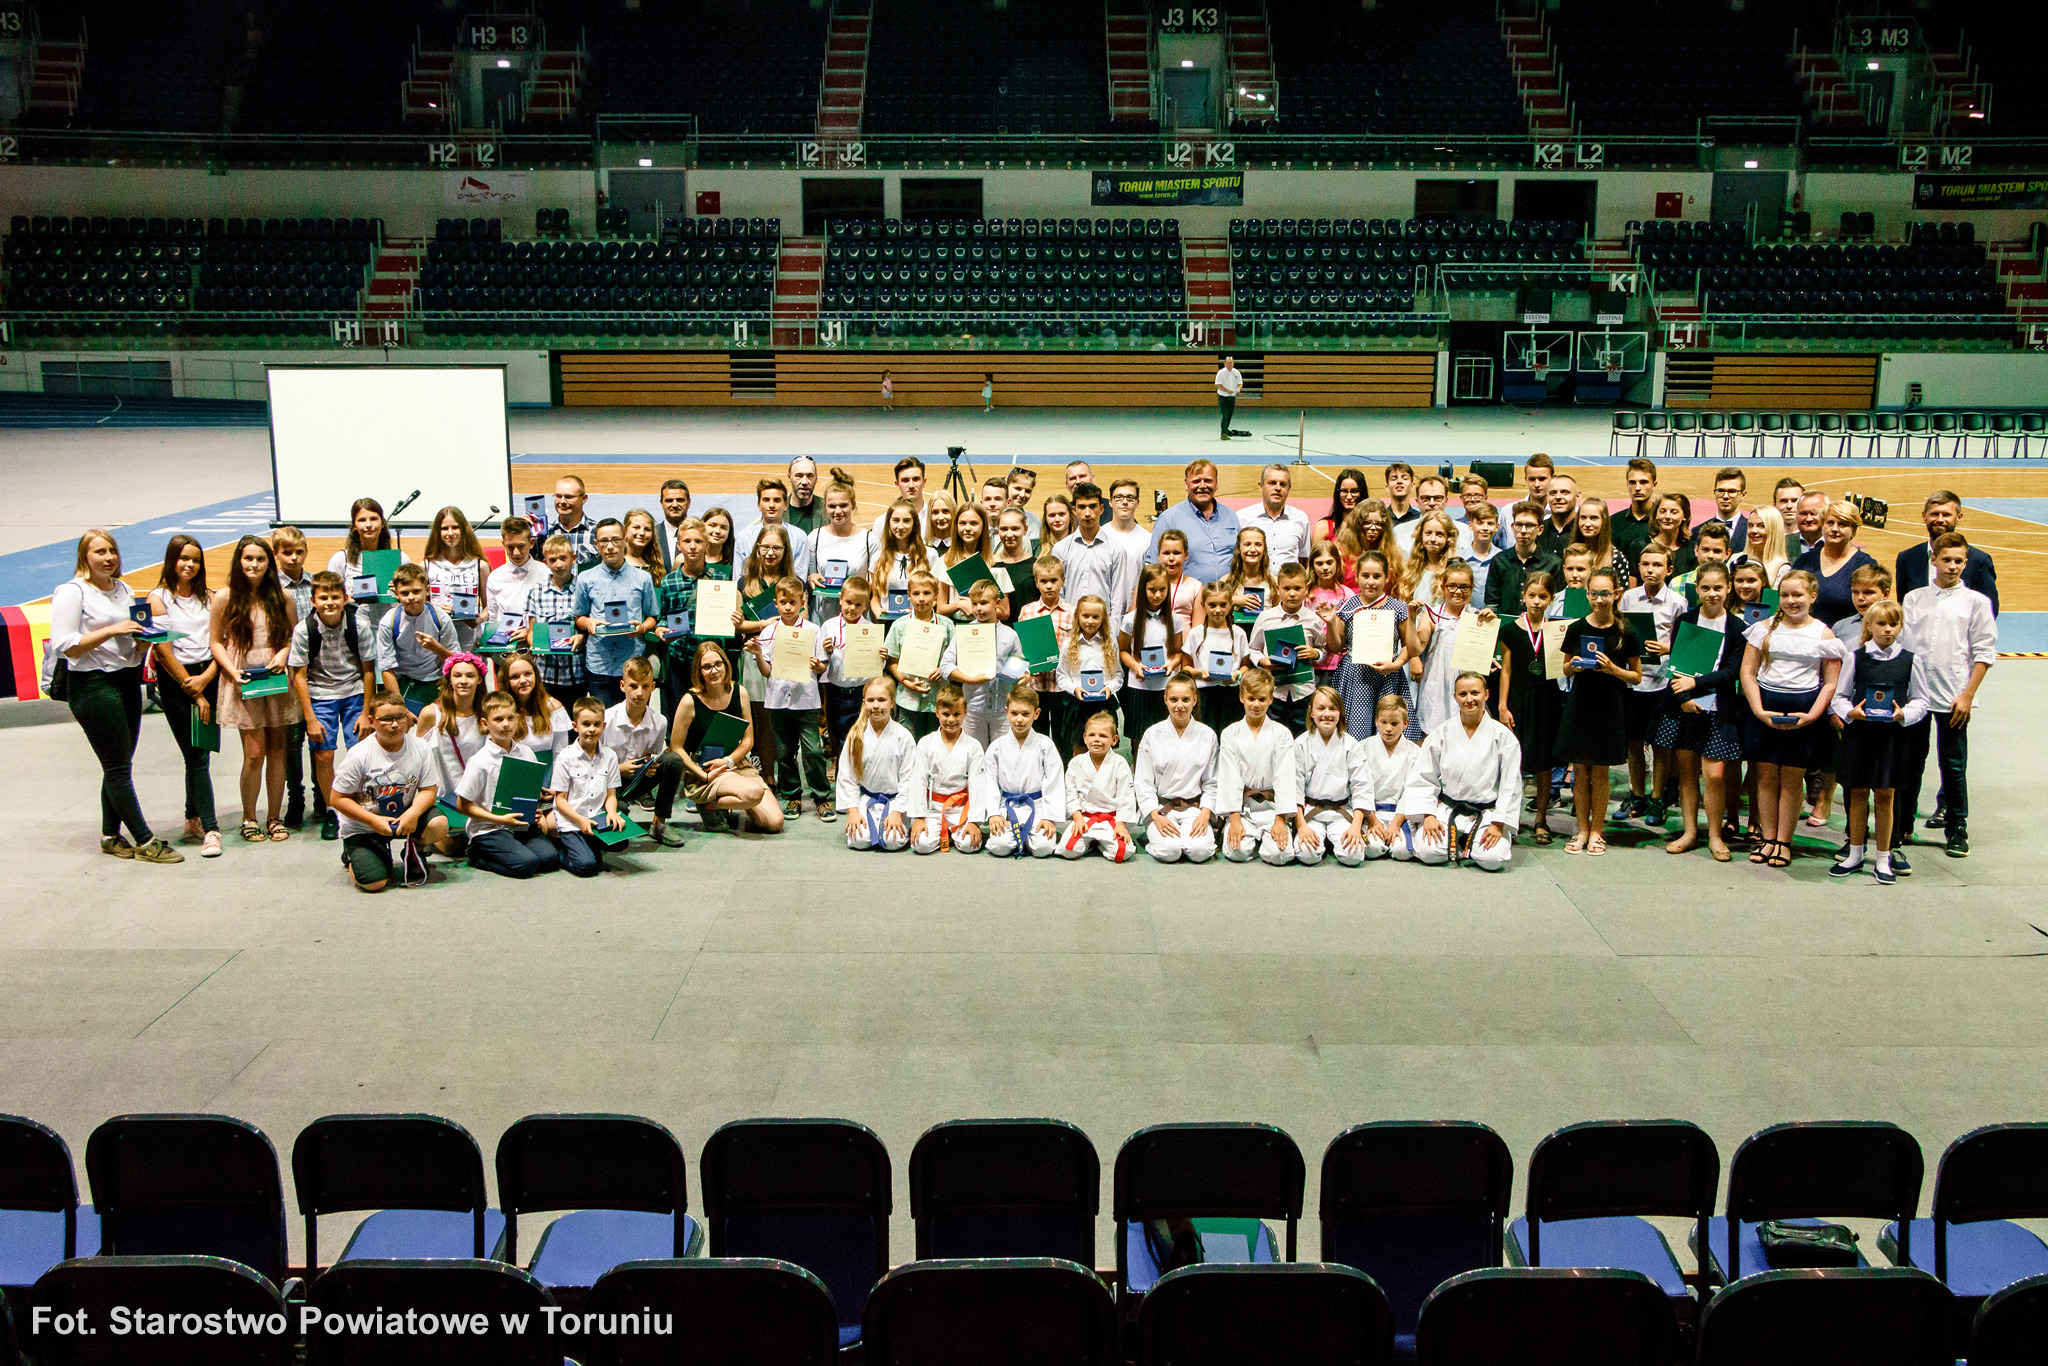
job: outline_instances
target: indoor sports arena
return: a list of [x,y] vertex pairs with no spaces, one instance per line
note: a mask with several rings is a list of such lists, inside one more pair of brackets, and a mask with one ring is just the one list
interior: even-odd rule
[[9,748],[0,975],[0,1366],[288,1363],[1197,1366],[1213,1363],[1996,1366],[2048,1357],[2048,863],[2041,857],[2048,662],[2048,103],[2040,13],[1987,0],[1227,0],[382,0],[327,10],[271,0],[0,0],[0,727]]

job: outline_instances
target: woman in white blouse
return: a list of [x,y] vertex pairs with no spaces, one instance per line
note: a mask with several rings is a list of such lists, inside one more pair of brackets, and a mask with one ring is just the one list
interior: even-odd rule
[[132,764],[143,712],[142,677],[145,626],[131,615],[138,598],[121,577],[121,554],[112,534],[96,528],[83,533],[78,542],[74,577],[52,593],[50,634],[46,647],[66,661],[65,701],[92,746],[102,768],[102,852],[115,857],[152,863],[181,864],[183,856],[153,834],[141,811],[132,780]]
[[1750,861],[1781,869],[1790,866],[1792,832],[1799,817],[1805,772],[1812,764],[1819,742],[1829,737],[1822,724],[1834,691],[1844,652],[1828,627],[1810,616],[1818,585],[1812,574],[1796,569],[1781,578],[1779,610],[1770,620],[1758,622],[1748,629],[1740,679],[1750,714],[1744,728],[1743,755],[1757,770],[1756,809],[1766,834]]

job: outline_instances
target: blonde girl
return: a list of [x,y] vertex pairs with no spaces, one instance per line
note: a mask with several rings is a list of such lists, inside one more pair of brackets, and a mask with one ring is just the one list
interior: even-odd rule
[[835,467],[831,471],[833,481],[821,492],[826,520],[809,533],[813,619],[823,624],[838,612],[840,596],[847,581],[855,577],[866,579],[875,540],[869,531],[855,524],[857,505],[854,489],[842,471]]
[[1457,526],[1449,514],[1440,510],[1424,514],[1417,524],[1412,548],[1403,572],[1409,600],[1420,607],[1437,603],[1442,589],[1440,580],[1444,566],[1451,560],[1457,541]]
[[1296,862],[1308,867],[1319,864],[1328,852],[1344,867],[1359,867],[1366,858],[1365,825],[1374,803],[1359,742],[1346,733],[1343,700],[1334,686],[1318,686],[1307,701],[1308,725],[1292,745],[1301,801],[1296,817],[1294,849]]
[[731,513],[723,507],[714,507],[705,513],[704,521],[706,548],[706,577],[731,581],[735,575],[734,552],[735,544],[734,521]]
[[[1415,709],[1420,728],[1426,736],[1455,717],[1458,711],[1454,696],[1456,671],[1450,662],[1463,615],[1471,602],[1475,578],[1469,565],[1461,559],[1451,559],[1438,573],[1441,604],[1422,608],[1415,625],[1422,653]],[[1492,612],[1481,612],[1481,620],[1491,620]]]
[[1241,528],[1236,541],[1229,573],[1223,581],[1231,595],[1234,620],[1243,625],[1250,626],[1261,611],[1277,601],[1277,585],[1268,556],[1266,538],[1263,531],[1255,527]]
[[1751,855],[1751,862],[1781,869],[1790,866],[1793,830],[1800,813],[1804,779],[1823,734],[1816,726],[1830,705],[1844,654],[1829,628],[1810,615],[1818,585],[1812,574],[1794,569],[1779,584],[1780,601],[1774,617],[1748,628],[1740,681],[1750,714],[1744,729],[1743,753],[1757,769],[1756,812],[1762,816],[1765,839]]
[[1625,554],[1619,551],[1613,544],[1610,512],[1604,497],[1591,496],[1580,499],[1577,511],[1572,545],[1585,547],[1590,557],[1590,569],[1596,571],[1604,567],[1614,570],[1618,590],[1624,590],[1632,583],[1632,573]]
[[1079,750],[1086,720],[1095,713],[1113,709],[1124,678],[1107,604],[1097,595],[1087,594],[1074,603],[1072,629],[1057,665],[1056,684],[1067,699],[1064,721],[1064,735],[1054,737],[1063,759],[1071,759]]
[[[474,529],[460,508],[450,505],[436,513],[431,534],[421,562],[426,574],[430,601],[453,619],[459,645],[462,650],[473,650],[482,622],[491,616],[486,585],[491,568]],[[474,595],[476,610],[457,614],[452,596],[457,593]],[[452,789],[446,795],[453,801]]]
[[879,599],[873,614],[880,622],[892,622],[909,613],[909,586],[912,573],[923,568],[940,581],[940,604],[942,609],[946,600],[944,564],[938,553],[927,548],[921,533],[917,505],[906,499],[898,499],[885,511],[872,564],[872,576]]
[[1324,623],[1327,647],[1313,665],[1318,683],[1334,685],[1337,670],[1344,662],[1344,621],[1340,611],[1355,595],[1352,587],[1342,580],[1342,556],[1330,541],[1318,541],[1311,547],[1308,560],[1311,587],[1306,602]]
[[1786,551],[1786,533],[1783,518],[1774,506],[1766,504],[1750,509],[1746,519],[1746,541],[1740,552],[1731,558],[1731,568],[1752,563],[1762,568],[1765,586],[1775,587],[1791,566]]
[[899,852],[909,844],[908,820],[919,814],[916,776],[916,748],[909,731],[893,719],[895,688],[887,678],[878,676],[863,686],[861,718],[848,737],[839,761],[835,806],[848,813],[844,831],[849,849]]
[[1386,504],[1378,499],[1364,499],[1349,512],[1333,538],[1343,558],[1345,582],[1356,590],[1355,566],[1359,556],[1377,552],[1390,567],[1389,591],[1396,597],[1405,599],[1405,577],[1400,571],[1404,564],[1391,534],[1392,516]]
[[[1217,733],[1244,716],[1236,677],[1250,653],[1246,630],[1231,620],[1233,593],[1227,584],[1219,582],[1202,588],[1203,619],[1182,638],[1181,652],[1188,670],[1198,682],[1200,720]],[[1134,742],[1143,735],[1136,727],[1129,728]]]
[[[242,697],[243,682],[254,672],[282,673],[295,623],[295,611],[276,574],[272,549],[264,539],[246,535],[237,543],[230,562],[228,587],[213,602],[209,624],[209,645],[226,686],[219,690],[218,719],[221,727],[238,729],[243,753],[240,788],[244,811],[241,833],[244,842],[284,841],[290,833],[279,817],[286,777],[287,737],[294,704],[288,692],[252,699]],[[267,824],[259,827],[254,810],[268,778]]]
[[1357,585],[1356,595],[1338,611],[1348,638],[1354,636],[1356,614],[1363,610],[1392,612],[1394,623],[1394,656],[1386,660],[1353,660],[1357,648],[1345,651],[1335,681],[1344,702],[1348,732],[1362,742],[1372,736],[1382,700],[1395,697],[1403,702],[1404,723],[1411,724],[1410,740],[1421,741],[1420,727],[1413,727],[1407,709],[1409,690],[1408,664],[1422,653],[1417,628],[1417,615],[1392,585],[1397,577],[1393,562],[1378,550],[1363,551],[1353,566]]
[[1048,497],[1043,506],[1041,517],[1041,549],[1049,550],[1067,537],[1073,529],[1072,501],[1064,494],[1056,494]]
[[[994,543],[985,510],[976,503],[967,503],[952,515],[952,535],[942,555],[943,565],[948,569],[974,556],[979,556],[987,563],[994,563]],[[947,613],[964,621],[971,621],[973,616],[971,604],[964,593],[953,593],[947,605]]]
[[1626,735],[1622,719],[1625,690],[1640,680],[1641,641],[1616,613],[1622,577],[1610,568],[1594,568],[1583,585],[1589,605],[1589,616],[1571,623],[1564,637],[1564,672],[1572,679],[1553,751],[1555,760],[1572,765],[1576,830],[1564,852],[1597,856],[1607,852],[1603,832],[1608,806],[1610,767],[1625,761]]
[[622,521],[627,543],[627,561],[649,573],[657,584],[667,575],[668,567],[664,559],[658,532],[658,523],[654,515],[645,509],[636,508],[629,511]]
[[[1181,639],[1171,602],[1171,576],[1163,565],[1145,565],[1139,577],[1133,610],[1123,616],[1118,633],[1120,663],[1131,679],[1131,686],[1122,692],[1126,729],[1138,735],[1164,717],[1163,692],[1167,678],[1189,666],[1183,654]],[[1157,666],[1148,672],[1143,657],[1145,649],[1160,651]]]
[[1027,605],[1038,598],[1033,572],[1033,555],[1028,542],[1028,520],[1023,508],[1005,507],[995,516],[992,543],[995,551],[987,556],[990,565],[1003,567],[1010,577],[1011,587],[1006,597],[1003,621],[1014,622]]
[[573,729],[568,708],[552,696],[540,674],[536,661],[529,654],[517,653],[506,657],[502,670],[506,691],[513,699],[521,724],[515,739],[526,743],[538,761],[548,764],[551,773],[553,758],[574,743]]

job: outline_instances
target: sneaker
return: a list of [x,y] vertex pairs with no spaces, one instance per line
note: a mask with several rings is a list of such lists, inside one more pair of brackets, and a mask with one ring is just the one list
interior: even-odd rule
[[785,818],[794,818],[801,815],[801,802],[794,799],[784,799],[781,803],[781,809]]
[[1891,871],[1898,876],[1910,876],[1913,871],[1907,859],[1902,853],[1895,849],[1892,853],[1891,860]]
[[1947,822],[1947,817],[1944,803],[1938,801],[1933,812],[1924,822],[1924,828],[1934,830],[1945,829]]
[[296,832],[302,828],[305,822],[305,811],[303,806],[299,804],[288,804],[281,822],[288,830]]
[[1652,798],[1644,803],[1645,810],[1644,815],[1645,823],[1653,827],[1663,827],[1667,822],[1667,805],[1662,799]]
[[1849,862],[1845,853],[1840,859],[1829,868],[1828,875],[1837,878],[1850,876],[1864,869],[1864,863],[1860,860],[1854,863]]
[[338,839],[338,816],[330,809],[322,815],[320,830],[320,838],[324,841],[333,841]]
[[184,856],[160,838],[155,838],[142,845],[134,848],[132,857],[135,861],[159,864],[176,864],[184,862]]
[[1947,856],[1953,858],[1964,858],[1970,854],[1970,846],[1966,826],[1960,821],[1952,820],[1947,824],[1944,851]]
[[669,823],[655,824],[651,830],[651,835],[655,842],[666,847],[681,847],[685,841],[682,833]]
[[1889,886],[1894,884],[1896,880],[1896,874],[1894,868],[1888,868],[1882,865],[1877,865],[1872,868],[1873,878],[1879,886]]
[[203,836],[200,848],[202,858],[215,858],[220,856],[222,852],[222,840],[218,831],[208,831]]
[[816,813],[818,820],[829,823],[838,819],[839,813],[836,807],[828,802],[817,804]]
[[122,859],[131,860],[135,857],[135,847],[123,836],[117,834],[110,836],[103,836],[100,845],[102,853]]

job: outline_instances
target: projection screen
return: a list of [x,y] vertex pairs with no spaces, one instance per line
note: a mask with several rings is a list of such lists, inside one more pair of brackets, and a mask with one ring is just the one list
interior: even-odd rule
[[351,504],[360,497],[376,498],[389,514],[416,489],[418,493],[403,513],[390,518],[396,528],[426,528],[439,508],[454,504],[475,524],[512,511],[505,371],[501,366],[306,365],[267,368],[276,517],[281,524],[330,527],[346,525]]

